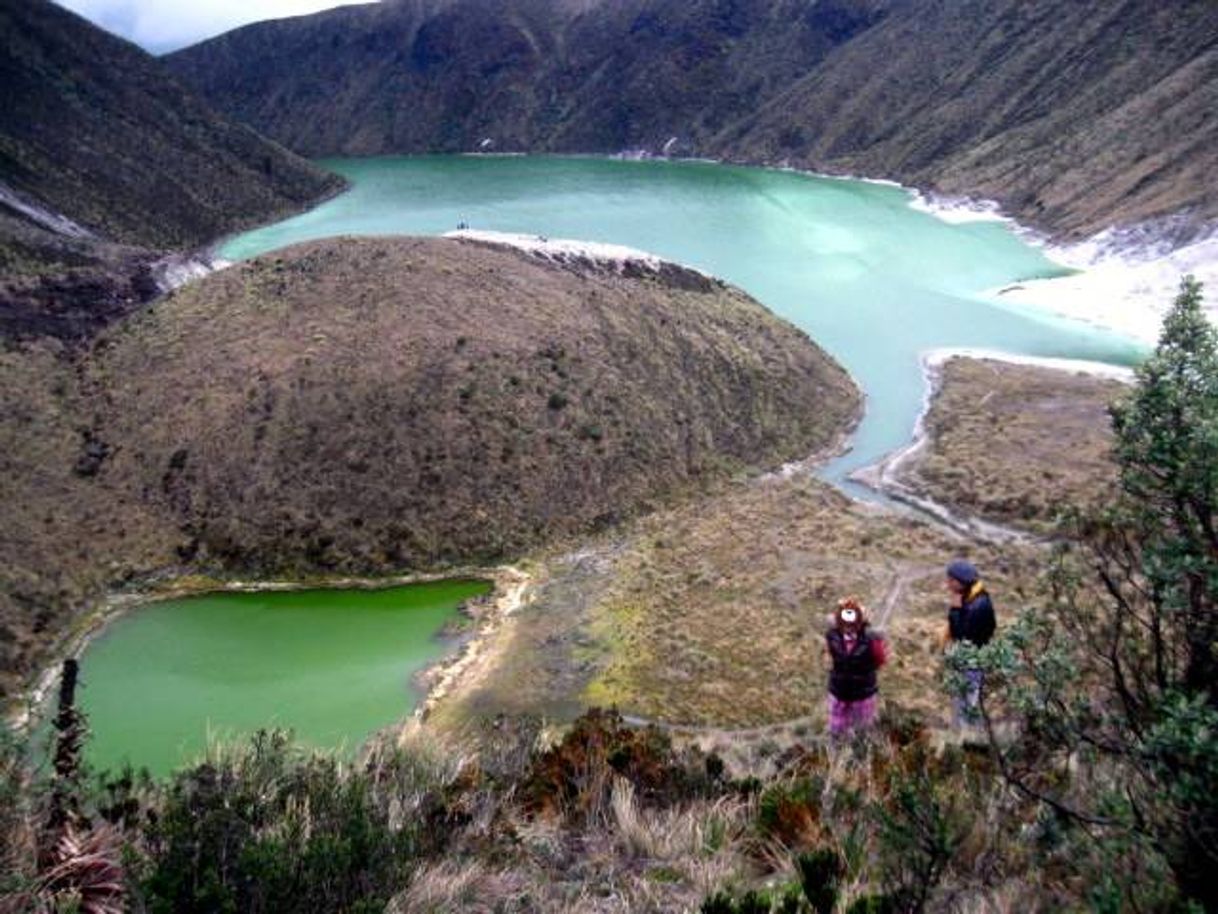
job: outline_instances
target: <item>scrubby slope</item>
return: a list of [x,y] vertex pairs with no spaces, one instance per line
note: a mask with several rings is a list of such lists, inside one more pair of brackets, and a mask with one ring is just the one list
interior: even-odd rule
[[952,358],[942,366],[930,408],[924,420],[928,440],[912,462],[900,469],[895,483],[918,496],[927,497],[959,514],[1046,533],[1053,533],[1058,513],[1068,509],[1095,509],[1114,498],[1117,473],[1109,407],[1129,391],[1127,385],[1118,380],[1056,369],[969,358]]
[[153,57],[46,0],[6,0],[0,4],[0,79],[6,87],[6,102],[0,112],[0,177],[15,191],[105,237],[132,244],[174,248],[196,245],[234,228],[307,203],[339,182],[245,127],[224,121],[179,85],[167,69]]
[[302,207],[339,188],[342,182],[244,126],[225,120],[180,85],[161,61],[47,0],[0,0],[0,82],[4,87],[4,104],[0,106],[0,332],[10,335],[80,336],[154,295],[158,287],[152,265],[167,249],[190,250],[223,234]]
[[744,116],[822,59],[832,47],[879,19],[884,0],[737,0],[642,0],[575,2],[568,0],[450,0],[446,2],[385,3],[333,10],[313,16],[252,25],[166,57],[170,66],[217,107],[297,150],[311,155],[468,150],[489,137],[497,148],[611,152],[640,145],[657,149],[677,134],[684,150]]
[[89,376],[106,391],[105,431],[121,444],[105,474],[122,475],[180,516],[206,552],[245,566],[371,568],[501,554],[553,535],[601,524],[725,467],[790,460],[828,443],[858,404],[847,377],[799,333],[741,294],[691,271],[629,279],[589,262],[556,267],[515,252],[450,241],[351,240],[305,245],[234,268],[182,290],[104,339]]
[[[26,582],[22,600],[5,608],[11,646],[21,643],[41,594],[45,630],[58,631],[79,605],[82,588],[171,565],[241,573],[384,572],[515,555],[536,544],[607,525],[742,468],[803,457],[833,441],[857,415],[859,395],[847,375],[801,333],[741,293],[691,270],[577,260],[556,264],[516,251],[451,240],[368,239],[309,243],[230,268],[189,286],[108,331],[71,367],[39,351],[13,354],[12,394],[23,407],[4,416],[3,437],[13,448],[5,494],[22,505],[0,564],[8,578]],[[114,502],[114,525],[73,529],[70,522]],[[30,651],[14,647],[5,667],[27,665]],[[53,508],[69,525],[43,521]],[[83,532],[90,547],[76,553]]]
[[828,165],[852,172],[888,176],[944,191],[999,199],[1019,220],[1077,238],[1113,225],[1178,216],[1180,238],[1218,217],[1218,193],[1210,179],[1218,164],[1218,6],[1196,0],[1167,4],[1134,0],[1077,3],[919,0],[898,5],[883,25],[858,37],[738,129],[722,148],[729,154]]

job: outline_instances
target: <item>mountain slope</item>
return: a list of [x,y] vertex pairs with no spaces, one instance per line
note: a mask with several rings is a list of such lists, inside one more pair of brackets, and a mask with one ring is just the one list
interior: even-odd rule
[[[1218,4],[1188,0],[1168,5],[1131,0],[1064,4],[936,0],[897,12],[883,25],[841,48],[832,59],[772,102],[721,147],[727,155],[766,158],[787,157],[805,164],[828,163],[847,171],[890,176],[949,192],[998,198],[1020,219],[1068,236],[1087,235],[1110,225],[1166,217],[1184,211],[1196,224],[1218,217],[1218,188],[1207,176],[1218,172]],[[791,142],[790,124],[798,119],[800,134]]]
[[628,146],[663,145],[674,133],[707,136],[756,109],[757,105],[810,68],[836,44],[880,18],[885,2],[874,0],[613,0],[577,4],[556,0],[448,0],[444,2],[392,2],[332,10],[317,15],[248,26],[165,58],[172,69],[224,111],[308,155],[470,149],[489,136],[500,148],[612,152]]
[[1206,177],[1218,164],[1218,4],[1189,0],[1167,5],[1145,0],[1095,0],[1066,4],[1037,0],[596,0],[577,5],[559,0],[388,2],[247,27],[169,56],[168,64],[222,110],[309,155],[471,150],[489,140],[500,150],[608,152],[637,148],[895,178],[933,189],[997,197],[1018,218],[1068,238],[1106,227],[1174,216],[1182,239],[1218,218],[1218,191]]
[[[181,86],[159,60],[46,0],[0,0],[0,79],[5,99],[0,108],[0,330],[63,330],[57,319],[36,320],[49,307],[107,312],[106,296],[127,300],[157,286],[150,266],[164,249],[190,249],[226,233],[302,207],[342,186],[340,181],[244,126],[223,119]],[[96,286],[100,294],[90,299],[87,286]]]

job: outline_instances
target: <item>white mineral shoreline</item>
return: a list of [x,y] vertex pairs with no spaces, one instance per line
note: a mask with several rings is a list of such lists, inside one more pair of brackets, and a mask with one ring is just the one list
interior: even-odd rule
[[1158,340],[1163,316],[1178,293],[1181,279],[1191,274],[1207,288],[1206,310],[1211,320],[1218,325],[1218,232],[1175,247],[1161,231],[1149,226],[1109,229],[1076,244],[1061,244],[1003,214],[998,203],[991,200],[940,196],[905,187],[911,195],[910,207],[952,224],[985,221],[1006,222],[1024,241],[1041,250],[1050,260],[1076,272],[1062,277],[1023,280],[984,291],[983,298],[1006,305],[1012,304],[1061,316],[1115,332],[1150,346]]
[[468,229],[459,229],[445,233],[441,237],[521,250],[537,257],[555,262],[589,261],[619,270],[631,265],[641,267],[651,272],[659,272],[668,264],[699,273],[696,269],[632,247],[610,243],[550,237],[543,235]]
[[[858,181],[900,189],[908,195],[908,206],[948,223],[1004,222],[1026,242],[1042,250],[1050,260],[1079,273],[1055,278],[1019,281],[982,292],[983,297],[997,304],[1016,306],[1072,319],[1124,335],[1146,345],[1157,341],[1162,316],[1176,296],[1182,276],[1192,274],[1209,289],[1207,311],[1218,324],[1218,229],[1208,236],[1179,246],[1170,242],[1171,221],[1107,230],[1077,244],[1062,244],[1004,214],[999,203],[989,199],[938,194],[887,179],[818,172],[780,163],[747,165],[717,159],[657,155],[645,150],[624,150],[616,153],[563,155],[567,158],[631,159],[709,163],[776,170],[825,179]],[[521,234],[513,245],[559,260],[574,256],[654,266],[661,258],[628,247],[591,242],[556,241]],[[510,245],[507,234],[467,230],[445,235]],[[466,156],[491,157],[529,156],[529,151],[483,151],[461,153]],[[203,261],[210,259],[216,269],[229,264],[214,257],[225,238],[220,238],[204,251]]]
[[1210,320],[1218,324],[1218,234],[1170,251],[1116,245],[1103,234],[1073,246],[1041,245],[1049,259],[1082,272],[1056,278],[1021,281],[985,293],[991,300],[1036,308],[1115,331],[1151,346],[1158,338],[1163,317],[1177,295],[1182,277],[1192,275],[1209,290],[1203,302]]
[[1207,288],[1206,310],[1211,320],[1218,324],[1218,227],[1208,235],[1181,245],[1172,244],[1168,234],[1173,227],[1169,219],[1158,227],[1148,224],[1105,230],[1077,244],[1056,244],[1047,234],[1024,225],[1002,211],[1001,204],[991,199],[937,194],[891,180],[847,174],[827,174],[782,164],[761,167],[826,179],[856,181],[900,189],[908,195],[908,207],[953,225],[980,222],[1005,223],[1025,242],[1041,250],[1048,259],[1077,273],[1059,277],[1023,280],[982,292],[982,297],[999,304],[1037,310],[1112,331],[1149,346],[1157,341],[1163,316],[1176,297],[1182,277],[1192,275]]

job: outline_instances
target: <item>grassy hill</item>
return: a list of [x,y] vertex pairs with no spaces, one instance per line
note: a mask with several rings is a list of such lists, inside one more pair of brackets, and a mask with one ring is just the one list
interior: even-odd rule
[[0,496],[11,506],[0,545],[3,666],[8,674],[24,672],[97,592],[161,569],[253,574],[383,573],[510,557],[545,542],[605,527],[750,466],[770,467],[827,446],[854,420],[860,396],[846,373],[805,336],[738,291],[685,268],[622,271],[595,261],[548,262],[519,252],[447,240],[384,239],[316,242],[247,262],[191,284],[102,334],[88,352],[68,360],[44,344],[5,354],[0,373],[8,409],[0,425],[4,459]]
[[1056,369],[957,356],[936,369],[936,389],[923,422],[927,441],[907,462],[900,463],[891,482],[902,492],[930,499],[958,514],[1050,535],[1055,531],[1057,515],[1065,508],[1096,508],[1113,500],[1116,475],[1109,407],[1130,389],[1120,380]]

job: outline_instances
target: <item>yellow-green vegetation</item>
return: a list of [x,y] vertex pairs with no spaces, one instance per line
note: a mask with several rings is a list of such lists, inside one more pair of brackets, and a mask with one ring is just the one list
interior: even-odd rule
[[721,728],[750,728],[795,720],[823,721],[826,675],[822,636],[838,599],[856,593],[870,609],[873,623],[887,634],[893,649],[891,663],[881,675],[884,700],[937,718],[943,703],[935,688],[941,662],[939,639],[945,620],[944,560],[965,550],[985,569],[999,604],[1013,604],[1033,582],[1039,554],[1034,550],[997,550],[967,546],[918,519],[860,508],[826,485],[810,478],[771,478],[745,483],[716,499],[644,518],[618,566],[614,584],[594,613],[593,636],[599,635],[608,655],[586,693],[589,701],[609,701],[648,719]]
[[1076,372],[983,359],[953,358],[944,363],[925,423],[928,441],[920,455],[902,470],[902,483],[959,513],[1042,532],[1051,531],[1056,515],[1065,507],[1085,508],[1103,504],[1111,497],[1117,470],[1111,455],[1112,437],[1108,406],[1129,388],[1119,381]]
[[888,704],[922,714],[931,723],[942,719],[947,704],[937,687],[943,661],[939,641],[945,622],[944,562],[955,554],[970,553],[982,569],[1001,612],[1011,611],[1035,592],[1037,574],[1047,554],[1034,546],[994,548],[969,544],[912,517],[859,505],[809,475],[740,479],[695,502],[654,513],[578,549],[545,560],[531,602],[507,620],[483,661],[437,710],[439,724],[458,726],[472,717],[530,711],[564,719],[583,707],[615,705],[629,715],[691,728],[689,735],[712,738],[726,732],[734,740],[751,730],[756,742],[789,742],[798,727],[818,729],[823,721],[826,672],[822,643],[828,617],[840,597],[857,593],[871,609],[873,621],[891,639],[892,659],[881,675],[881,693]]

